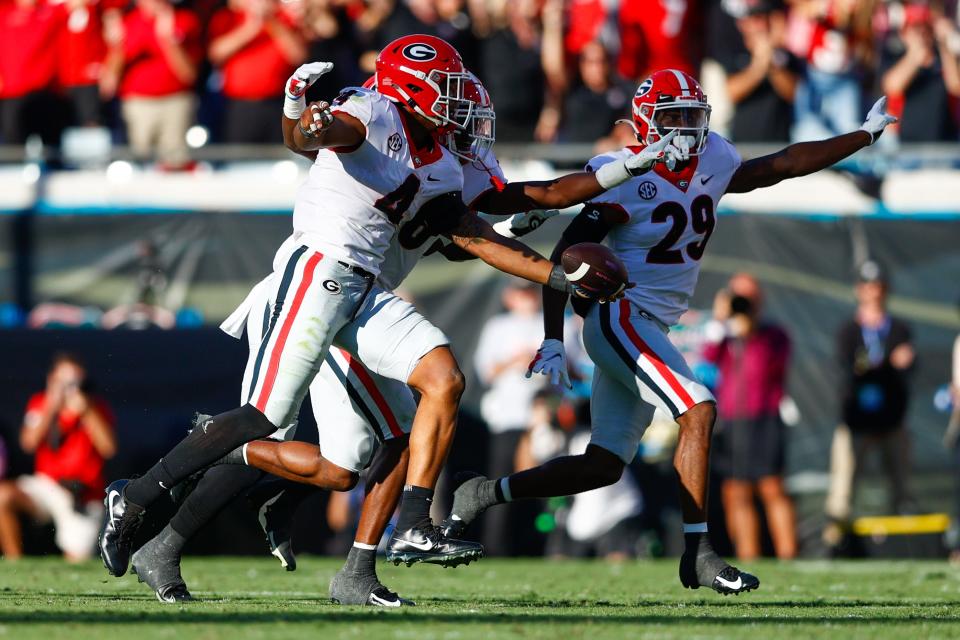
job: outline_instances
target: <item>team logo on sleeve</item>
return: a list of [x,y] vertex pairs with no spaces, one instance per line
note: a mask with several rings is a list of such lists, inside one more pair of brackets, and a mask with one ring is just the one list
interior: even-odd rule
[[407,46],[402,50],[402,55],[408,59],[419,62],[424,62],[432,60],[437,57],[437,51],[430,45],[422,43],[415,43]]
[[643,181],[638,188],[638,195],[645,200],[650,200],[656,197],[657,193],[657,187],[652,181]]
[[396,152],[402,148],[403,144],[403,140],[399,133],[396,132],[389,136],[387,141],[387,145],[390,150]]

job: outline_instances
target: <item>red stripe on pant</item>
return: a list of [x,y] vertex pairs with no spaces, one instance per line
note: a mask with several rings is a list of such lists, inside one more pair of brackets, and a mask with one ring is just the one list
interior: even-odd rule
[[634,345],[654,366],[657,371],[665,380],[681,401],[687,410],[692,408],[695,404],[692,398],[673,374],[669,368],[639,335],[630,322],[630,303],[625,299],[620,299],[619,320],[621,327]]
[[316,266],[324,256],[316,251],[308,260],[304,268],[303,276],[295,294],[274,345],[270,358],[264,382],[257,400],[254,406],[264,414],[266,406],[276,380],[281,355],[293,322],[302,304],[306,292],[312,283]]
[[355,359],[345,350],[341,350],[342,355],[346,358],[350,368],[361,382],[367,392],[374,401],[382,415],[386,419],[389,429],[394,437],[399,437],[404,435],[403,431],[400,426],[389,405],[377,387],[370,374],[360,362]]

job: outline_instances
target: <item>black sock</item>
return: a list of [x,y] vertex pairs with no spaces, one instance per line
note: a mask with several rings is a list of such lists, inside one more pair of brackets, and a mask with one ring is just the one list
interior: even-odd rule
[[249,404],[214,417],[193,430],[142,477],[131,480],[124,490],[124,497],[131,503],[145,508],[181,481],[229,453],[242,444],[268,435],[276,429],[263,414]]
[[174,529],[171,524],[168,524],[158,535],[160,542],[173,549],[179,554],[180,554],[187,540],[188,539]]
[[202,476],[194,490],[186,498],[170,521],[170,526],[187,540],[193,536],[237,495],[254,484],[264,474],[260,470],[250,467],[231,465],[221,465],[210,469]]
[[376,549],[368,549],[352,546],[348,553],[344,568],[345,571],[356,575],[367,576],[371,575],[376,576]]
[[398,521],[396,526],[399,531],[404,531],[416,527],[428,526],[432,524],[430,513],[434,490],[407,484],[404,488]]

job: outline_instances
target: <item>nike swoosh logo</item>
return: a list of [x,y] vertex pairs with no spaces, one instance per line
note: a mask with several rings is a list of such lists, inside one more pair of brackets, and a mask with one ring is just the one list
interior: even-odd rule
[[405,542],[411,546],[417,549],[422,551],[426,551],[430,550],[433,546],[432,542],[428,540],[421,543],[417,543],[409,540]]
[[111,525],[115,524],[114,507],[114,500],[120,498],[120,492],[114,490],[109,493],[108,498],[108,510],[110,514],[110,519]]
[[427,179],[429,181],[439,181],[439,179],[433,177],[433,176],[428,174]]
[[158,481],[159,486],[163,489],[165,490],[169,490],[169,489],[162,481]]
[[728,581],[721,577],[717,575],[716,580],[718,581],[724,586],[730,589],[738,590],[742,588],[743,584],[740,576],[733,582]]
[[705,185],[715,176],[711,175],[709,176],[701,176],[701,185]]
[[377,604],[381,606],[390,607],[401,607],[401,603],[399,600],[393,601],[383,599],[372,593],[368,596],[372,604]]

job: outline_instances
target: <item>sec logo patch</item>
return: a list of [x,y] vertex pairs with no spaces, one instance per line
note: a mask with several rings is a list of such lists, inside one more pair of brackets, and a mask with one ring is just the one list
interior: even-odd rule
[[407,46],[402,50],[402,55],[411,60],[419,62],[424,62],[432,60],[437,57],[437,51],[430,45],[422,43],[415,43]]
[[399,133],[393,133],[388,139],[387,143],[388,147],[392,151],[397,152],[402,148],[403,144],[403,140]]
[[650,200],[656,197],[657,193],[657,187],[652,181],[643,181],[638,188],[638,195],[645,200]]

